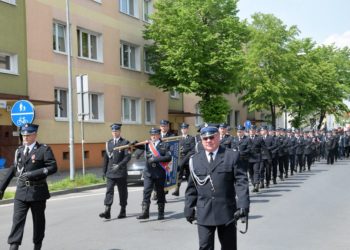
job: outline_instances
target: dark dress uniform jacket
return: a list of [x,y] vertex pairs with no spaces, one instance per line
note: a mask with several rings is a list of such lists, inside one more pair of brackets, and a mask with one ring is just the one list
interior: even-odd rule
[[224,135],[222,139],[220,141],[220,145],[221,145],[227,148],[231,148],[231,144],[232,138],[230,135]]
[[185,136],[187,137],[181,139],[179,143],[180,147],[180,157],[181,155],[180,162],[179,166],[188,165],[189,157],[195,153],[195,139],[193,136],[189,135]]
[[264,150],[265,146],[265,144],[263,140],[260,136],[255,135],[253,139],[250,138],[252,137],[248,137],[250,141],[250,153],[249,162],[260,162],[262,158],[262,151]]
[[[46,181],[47,176],[57,172],[57,165],[52,151],[50,147],[44,144],[36,143],[27,157],[24,155],[24,151],[25,147],[21,145],[16,151],[14,167],[10,168],[5,178],[3,183],[0,183],[0,190],[5,190],[7,186],[11,180],[14,176],[19,174],[16,165],[19,169],[24,168],[23,172],[31,172],[31,176],[29,181],[33,183],[41,183],[34,186],[32,185],[26,186],[24,182],[19,180],[17,186],[15,197],[15,199],[28,202],[37,201],[41,201],[46,200],[50,198],[48,187]],[[46,168],[47,169],[47,173],[43,170]]]
[[[144,176],[155,178],[165,178],[166,174],[165,170],[163,168],[160,164],[160,162],[170,162],[172,158],[170,152],[169,146],[166,142],[160,141],[156,146],[157,151],[160,153],[160,156],[154,158],[154,162],[150,164],[148,161],[146,162],[146,166],[144,170]],[[147,160],[151,157],[151,152],[149,148],[149,145],[147,143],[146,148],[146,156]]]
[[[246,172],[243,166],[239,161],[239,152],[231,150],[225,150],[225,148],[220,146],[211,169],[209,169],[209,164],[204,149],[191,157],[190,164],[193,163],[193,169],[195,173],[200,179],[204,179],[207,175],[211,176],[214,188],[212,188],[210,181],[207,181],[205,185],[201,186],[194,182],[193,178],[190,177],[185,196],[185,207],[184,209],[185,217],[191,216],[195,208],[197,212],[197,220],[198,224],[208,226],[215,226],[222,225],[233,219],[234,213],[237,208],[249,208],[250,203],[249,199],[248,180]],[[238,199],[236,200],[236,194]]]
[[233,150],[234,151],[239,151],[240,155],[240,159],[244,160],[248,160],[249,155],[250,151],[249,143],[250,145],[249,139],[245,136],[241,137],[243,138],[241,139],[237,136],[238,137],[234,137],[231,142],[231,147]]
[[305,142],[303,137],[298,137],[300,138],[296,138],[295,150],[297,155],[302,155],[304,152]]
[[[122,146],[124,145],[128,145],[129,141],[121,137],[120,137],[118,142],[114,145],[114,139],[112,139],[106,142],[106,153],[104,157],[103,172],[108,178],[118,178],[127,177],[127,164],[131,157],[127,150],[129,149],[124,149],[120,151],[118,150],[113,150],[114,147]],[[113,165],[118,165],[118,167],[113,168]]]
[[262,148],[262,159],[265,160],[271,160],[272,158],[272,150],[273,150],[278,146],[276,146],[274,137],[267,135],[265,140],[263,135],[262,138],[265,144],[265,147]]

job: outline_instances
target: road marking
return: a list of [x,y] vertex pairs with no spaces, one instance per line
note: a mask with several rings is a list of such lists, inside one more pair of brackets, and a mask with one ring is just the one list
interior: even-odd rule
[[[98,192],[100,193],[96,193],[88,194],[78,195],[78,193],[73,194],[75,193],[65,194],[67,195],[71,195],[68,197],[61,197],[55,196],[49,199],[47,202],[56,201],[66,200],[70,199],[81,198],[90,197],[94,196],[105,195],[105,192]],[[129,193],[134,192],[136,192],[143,191],[143,187],[137,187],[130,189],[129,187],[128,191]],[[12,202],[11,204],[8,204],[0,205],[0,208],[9,207],[9,206],[13,206]],[[95,190],[90,190],[90,192],[93,191]],[[118,193],[117,190],[116,193]]]

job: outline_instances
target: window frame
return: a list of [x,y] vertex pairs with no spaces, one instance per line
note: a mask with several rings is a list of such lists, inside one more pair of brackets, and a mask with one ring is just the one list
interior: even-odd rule
[[[85,116],[84,121],[91,122],[104,122],[104,96],[102,93],[92,92],[88,92],[89,104],[89,115]],[[97,96],[98,111],[97,109],[98,115],[98,119],[93,118],[93,114],[92,109],[93,111],[93,107],[92,96],[95,95]]]
[[[139,18],[138,4],[138,0],[119,0],[119,11],[124,14],[130,16],[130,17]],[[131,14],[130,7],[130,1],[134,2],[133,3],[133,14]],[[127,7],[126,5],[126,9],[124,12],[124,1],[126,1]]]
[[[122,110],[122,122],[126,124],[141,124],[141,99],[137,97],[123,96],[122,96],[121,100],[122,102],[122,106],[121,104]],[[125,101],[123,100],[128,100],[129,104],[129,111],[128,109],[129,115],[129,119],[126,119],[125,108]],[[130,105],[130,101],[135,101],[135,120],[132,120],[132,105]]]
[[[55,104],[55,114],[54,114],[56,122],[57,121],[68,121],[68,89],[62,88],[54,88],[54,91],[55,101],[62,103],[61,95],[61,91],[65,91],[66,97],[66,114],[67,116],[65,117],[61,115],[61,111],[58,104]],[[58,116],[56,116],[56,111],[57,113]],[[57,98],[56,95],[56,91],[57,93]]]
[[0,73],[11,74],[16,75],[20,74],[18,72],[19,67],[18,66],[18,56],[17,54],[2,52],[0,50],[0,56],[4,57],[9,57],[9,69],[1,68],[0,69]]
[[[143,0],[143,11],[142,15],[143,21],[148,23],[152,23],[153,22],[149,19],[149,15],[153,14],[153,9],[154,11],[153,4],[153,0]],[[148,2],[149,4],[149,5],[147,4]],[[147,14],[146,12],[147,9]]]
[[[95,32],[81,27],[77,27],[77,33],[78,53],[78,58],[92,61],[97,62],[103,62],[103,37],[101,33]],[[88,45],[88,55],[87,57],[83,55],[84,53],[82,44],[83,42],[82,33],[86,33],[88,35],[87,39]],[[96,59],[92,57],[91,52],[92,54],[91,47],[91,38],[92,36],[96,37]]]
[[[156,105],[155,100],[149,99],[145,99],[144,104],[145,102],[145,124],[151,125],[155,124],[156,118]],[[149,102],[151,106],[149,107],[151,108],[150,113],[150,118],[148,122],[147,102],[148,104]]]
[[143,53],[144,59],[144,72],[148,74],[153,74],[155,73],[153,69],[149,63],[148,60],[148,58],[147,53],[149,52],[144,46],[144,55]]
[[[65,23],[55,20],[53,21],[53,25],[55,25],[55,33],[53,35],[53,39],[56,38],[55,40],[56,48],[53,48],[53,51],[57,53],[64,54],[66,55],[67,53],[67,27]],[[59,43],[58,40],[58,25],[63,26],[64,30],[64,43],[65,49],[66,50],[62,51],[58,49],[57,48]]]
[[13,5],[16,5],[16,0],[0,0],[2,2]]
[[[135,71],[141,71],[140,60],[140,46],[138,45],[123,41],[120,41],[120,66],[121,68]],[[128,56],[128,66],[125,66],[124,63],[124,52],[125,54],[124,46],[128,46],[128,52],[127,50]],[[133,68],[131,67],[132,61],[132,49],[130,48],[134,48],[134,62],[135,68]]]

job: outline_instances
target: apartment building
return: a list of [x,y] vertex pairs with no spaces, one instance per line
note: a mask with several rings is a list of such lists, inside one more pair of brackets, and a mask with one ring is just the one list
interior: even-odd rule
[[[70,0],[70,24],[72,56],[73,94],[74,137],[75,147],[75,164],[77,168],[82,166],[80,117],[78,117],[78,107],[76,90],[75,77],[82,74],[88,75],[88,93],[90,113],[84,119],[85,148],[84,157],[86,167],[101,165],[105,148],[105,142],[110,136],[110,123],[121,122],[123,136],[131,140],[147,139],[149,129],[153,126],[157,126],[160,119],[168,119],[168,94],[146,83],[152,70],[147,62],[147,52],[145,48],[146,41],[142,37],[142,32],[148,21],[148,15],[153,9],[151,0]],[[66,1],[58,0],[32,0],[26,2],[27,42],[28,66],[28,94],[31,99],[44,99],[57,104],[36,107],[36,121],[40,126],[39,140],[50,144],[54,151],[60,169],[67,169],[69,165],[68,87],[67,68],[67,45]]]
[[1,32],[0,47],[0,158],[5,159],[8,167],[13,161],[14,151],[20,143],[16,126],[12,125],[10,113],[11,107],[14,102],[20,99],[28,99],[27,80],[26,44],[25,6],[25,1],[7,0],[0,0],[0,28]]

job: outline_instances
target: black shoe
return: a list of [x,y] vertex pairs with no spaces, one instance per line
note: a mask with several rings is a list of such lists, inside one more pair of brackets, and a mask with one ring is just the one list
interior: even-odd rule
[[178,186],[172,194],[174,196],[179,196],[179,188]]
[[126,218],[126,207],[124,206],[122,206],[119,214],[117,218],[119,219]]
[[158,220],[163,220],[164,218],[164,212],[165,204],[161,203],[159,203],[158,206]]
[[149,209],[150,205],[146,203],[142,203],[142,214],[137,217],[137,219],[149,219]]
[[110,211],[111,207],[109,206],[105,206],[105,210],[104,212],[99,214],[99,217],[102,218],[109,219],[111,218]]
[[19,249],[19,245],[17,244],[11,244],[10,246],[10,250],[18,250]]
[[42,244],[43,243],[39,243],[34,245],[34,250],[41,250]]

